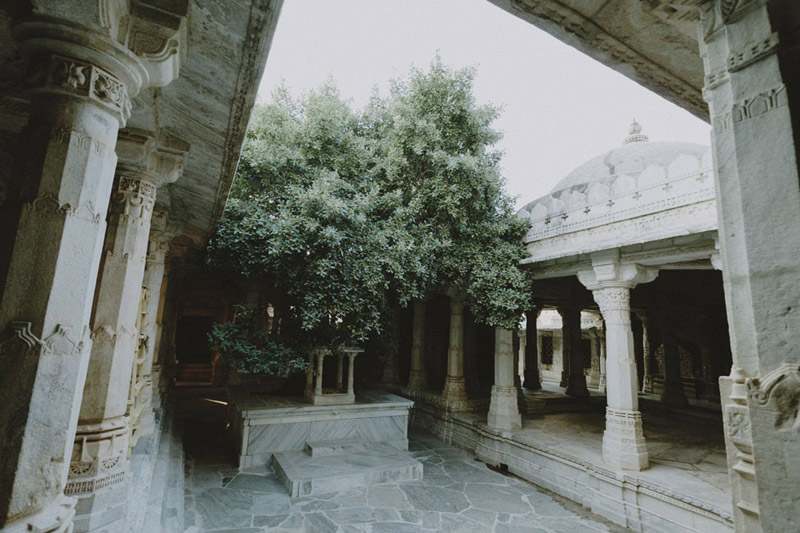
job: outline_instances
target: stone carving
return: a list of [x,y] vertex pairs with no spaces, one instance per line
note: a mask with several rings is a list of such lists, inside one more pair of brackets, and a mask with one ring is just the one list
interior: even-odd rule
[[[694,231],[715,230],[717,225],[716,204],[712,199],[648,215],[634,217],[616,222],[612,221],[578,231],[555,235],[551,237],[537,237],[530,231],[526,237],[526,245],[530,256],[536,257],[538,262],[564,255],[562,250],[571,250],[575,253],[587,253],[601,247],[598,245],[608,239],[612,239],[620,246],[620,235],[635,235],[639,238],[656,228],[660,231],[664,228],[679,227],[690,220],[694,223],[704,223],[708,229],[697,226]],[[578,241],[586,244],[582,248]]]
[[637,74],[636,79],[648,87],[658,87],[660,92],[673,96],[677,101],[684,102],[687,109],[699,116],[707,116],[707,107],[703,102],[696,89],[678,77],[668,72],[621,41],[604,31],[593,22],[587,19],[577,11],[558,2],[529,2],[522,0],[512,0],[511,4],[516,11],[530,15],[527,19],[534,19],[555,25],[568,34],[584,42],[603,57],[616,59],[613,64],[623,64],[633,68]]
[[84,344],[70,335],[71,329],[70,327],[58,324],[55,331],[43,341],[46,350],[45,354],[66,355],[75,355],[81,353]]
[[0,343],[0,356],[7,355],[28,355],[33,354],[36,347],[42,345],[42,342],[31,332],[31,322],[12,321],[7,329],[6,333]]
[[256,96],[254,89],[261,74],[265,40],[270,33],[266,30],[275,23],[276,12],[271,8],[272,0],[256,0],[252,3],[250,20],[244,42],[248,43],[238,76],[235,93],[236,97],[232,107],[233,111],[229,123],[220,175],[222,176],[215,197],[217,199],[210,219],[210,226],[215,226],[221,217],[226,203],[232,180],[238,164],[240,151],[248,123],[248,118]]
[[759,94],[751,98],[746,99],[734,104],[731,108],[731,111],[720,114],[716,116],[711,120],[714,127],[715,133],[720,134],[730,130],[735,124],[766,113],[778,108],[788,103],[785,86],[781,86]]
[[32,89],[37,90],[47,89],[66,92],[86,97],[108,109],[120,118],[122,124],[130,117],[131,105],[125,85],[118,79],[106,71],[94,65],[72,58],[56,55],[51,55],[46,63],[41,61],[31,62],[27,83]]
[[624,311],[630,309],[630,292],[628,288],[618,287],[609,287],[593,291],[593,295],[600,308],[601,312],[605,316],[607,312],[614,310]]
[[641,412],[636,411],[615,409],[606,407],[606,427],[603,438],[603,457],[605,462],[612,466],[629,470],[643,470],[649,467],[649,459],[643,432]]
[[800,431],[800,419],[798,415],[798,408],[800,404],[800,365],[794,364],[785,364],[762,378],[753,378],[746,381],[748,400],[757,406],[769,406],[770,410],[775,412],[774,428],[779,431]]
[[719,0],[719,6],[723,21],[726,22],[730,19],[731,15],[736,7],[739,0]]
[[[184,170],[187,154],[190,147],[188,143],[174,136],[166,134],[157,135],[144,131],[132,129],[127,129],[120,132],[116,148],[116,152],[119,158],[118,173],[125,176],[129,179],[147,183],[147,185],[138,185],[142,192],[155,199],[156,189],[165,184],[174,182],[180,177]],[[131,184],[130,187],[138,187]]]
[[32,331],[30,322],[12,321],[9,325],[5,336],[0,342],[0,356],[7,355],[34,355],[38,349],[43,356],[57,355],[75,355],[81,353],[85,341],[74,338],[71,334],[72,328],[61,324],[57,324],[54,332],[43,340],[37,337]]
[[766,57],[775,51],[779,42],[778,33],[772,33],[768,38],[756,43],[752,43],[745,47],[740,51],[733,54],[728,58],[728,72],[735,72],[744,68]]
[[127,418],[123,418],[114,421],[91,425],[82,425],[78,427],[69,468],[69,475],[68,482],[64,490],[65,495],[73,495],[89,493],[122,482],[127,468],[127,460],[129,431]]
[[759,512],[757,500],[757,487],[755,483],[755,473],[751,424],[750,414],[748,410],[746,389],[749,381],[758,389],[758,381],[749,380],[743,370],[733,366],[729,379],[731,383],[731,389],[728,403],[724,407],[725,422],[729,441],[737,449],[736,457],[737,461],[732,467],[733,472],[738,474],[737,478],[741,487],[736,503],[737,507],[746,513],[757,516]]

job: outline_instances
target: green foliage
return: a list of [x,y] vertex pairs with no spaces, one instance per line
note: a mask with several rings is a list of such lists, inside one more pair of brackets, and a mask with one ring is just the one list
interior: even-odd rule
[[499,165],[501,154],[490,148],[501,136],[491,127],[499,109],[475,104],[472,90],[475,71],[468,69],[451,70],[437,58],[427,71],[412,70],[408,78],[393,82],[388,98],[375,96],[363,112],[353,111],[330,82],[296,101],[283,89],[277,90],[269,104],[255,108],[225,216],[209,246],[209,262],[214,268],[247,277],[268,277],[283,296],[303,340],[309,344],[361,342],[381,332],[391,303],[404,305],[430,291],[457,285],[466,291],[478,321],[514,329],[528,303],[530,283],[516,264],[526,255],[521,240],[527,226],[515,217],[511,200],[505,195]]
[[230,369],[244,373],[260,373],[274,375],[284,375],[305,370],[307,363],[302,357],[298,357],[296,350],[276,333],[266,331],[263,310],[236,305],[233,319],[223,324],[214,324],[208,338],[210,346],[219,353],[222,362]]

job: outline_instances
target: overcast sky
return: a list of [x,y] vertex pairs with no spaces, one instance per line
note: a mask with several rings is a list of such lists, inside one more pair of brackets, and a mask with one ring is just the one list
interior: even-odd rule
[[265,101],[282,79],[296,96],[333,77],[343,96],[362,108],[376,85],[386,95],[389,79],[405,75],[411,65],[425,68],[438,51],[448,66],[473,66],[477,68],[475,93],[479,102],[503,106],[503,113],[495,126],[505,134],[498,147],[505,152],[502,164],[508,192],[517,198],[518,207],[547,193],[565,174],[590,158],[620,145],[634,116],[652,141],[681,141],[709,144],[709,126],[680,108],[485,0],[285,0],[259,91],[259,100]]

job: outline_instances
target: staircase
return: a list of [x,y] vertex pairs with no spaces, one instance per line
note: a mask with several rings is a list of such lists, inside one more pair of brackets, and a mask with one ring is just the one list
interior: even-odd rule
[[305,451],[293,451],[274,453],[272,461],[277,477],[281,480],[291,497],[295,497],[340,491],[383,483],[420,480],[423,474],[423,466],[406,451],[399,450],[386,443],[365,442],[354,439],[341,439],[307,442]]

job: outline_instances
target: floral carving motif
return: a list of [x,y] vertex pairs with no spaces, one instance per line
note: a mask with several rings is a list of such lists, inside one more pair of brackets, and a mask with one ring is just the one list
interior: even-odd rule
[[108,108],[120,117],[123,124],[130,115],[131,105],[125,84],[110,73],[92,64],[72,58],[56,55],[52,55],[48,63],[35,62],[30,65],[31,70],[28,80],[34,90],[47,89],[56,89],[60,92],[66,92],[84,96]]

